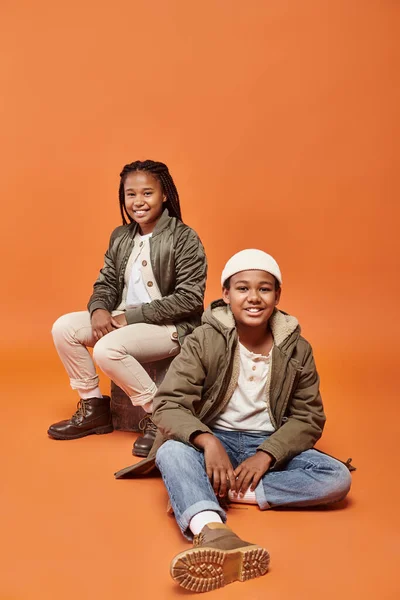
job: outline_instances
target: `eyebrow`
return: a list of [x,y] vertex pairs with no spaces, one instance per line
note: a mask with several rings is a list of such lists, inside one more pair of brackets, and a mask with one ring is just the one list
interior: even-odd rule
[[[262,282],[258,282],[258,285],[273,285],[273,282],[265,281],[260,281]],[[249,281],[245,280],[240,280],[236,282],[235,285],[240,284],[249,284]]]
[[[146,187],[141,189],[143,190],[141,191],[153,191],[154,188],[150,187]],[[126,192],[129,191],[136,191],[135,188],[126,188],[125,190]]]

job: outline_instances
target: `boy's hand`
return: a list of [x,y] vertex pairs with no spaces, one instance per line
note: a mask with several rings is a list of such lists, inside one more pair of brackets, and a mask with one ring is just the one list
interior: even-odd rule
[[204,454],[207,475],[213,487],[214,491],[217,496],[224,497],[230,486],[233,490],[235,486],[235,478],[233,468],[227,453],[221,442],[213,435],[209,433],[202,433],[195,436],[192,441],[199,448],[203,450]]
[[242,462],[234,471],[234,475],[236,479],[235,486],[231,489],[240,495],[238,497],[243,497],[250,484],[250,491],[254,491],[263,475],[269,470],[273,460],[272,456],[263,451],[257,451],[254,455]]

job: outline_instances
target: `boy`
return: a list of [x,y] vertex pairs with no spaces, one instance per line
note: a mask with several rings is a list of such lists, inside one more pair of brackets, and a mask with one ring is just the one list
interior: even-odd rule
[[212,303],[203,316],[203,324],[187,338],[180,354],[173,362],[156,396],[153,420],[160,430],[148,459],[115,474],[118,478],[146,473],[156,465],[162,475],[177,522],[184,536],[194,540],[194,547],[173,558],[170,575],[183,587],[196,592],[209,591],[236,580],[244,580],[266,574],[270,558],[266,549],[244,541],[225,525],[226,513],[217,501],[227,495],[230,501],[257,504],[261,510],[282,506],[301,507],[333,503],[344,498],[350,489],[351,480],[348,469],[340,462],[312,449],[322,433],[325,420],[319,389],[319,380],[309,343],[301,335],[297,319],[278,310],[282,279],[278,264],[271,256],[259,250],[250,249],[237,253],[226,264],[221,277],[223,299]]

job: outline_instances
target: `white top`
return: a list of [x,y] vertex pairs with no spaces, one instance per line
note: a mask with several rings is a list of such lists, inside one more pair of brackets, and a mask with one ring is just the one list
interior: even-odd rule
[[138,243],[139,251],[137,251],[137,247],[132,250],[132,252],[138,252],[132,266],[127,289],[126,302],[126,308],[132,308],[142,304],[151,302],[151,298],[149,294],[142,276],[141,262],[140,257],[142,252],[149,243],[149,240],[153,233],[139,236]]
[[275,431],[274,427],[271,422],[268,410],[266,388],[270,365],[271,351],[267,357],[250,351],[239,342],[240,358],[240,371],[237,386],[230,400],[215,422],[212,423],[212,427],[225,430],[237,430],[249,432],[263,432],[270,433]]

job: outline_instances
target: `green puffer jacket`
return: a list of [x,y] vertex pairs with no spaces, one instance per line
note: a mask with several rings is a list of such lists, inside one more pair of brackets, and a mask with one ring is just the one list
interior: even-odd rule
[[[117,478],[132,477],[146,474],[154,468],[156,451],[166,439],[174,439],[189,444],[192,435],[196,432],[211,432],[210,426],[229,401],[237,384],[240,369],[238,337],[232,313],[221,299],[212,304],[203,315],[203,325],[195,330],[185,341],[180,354],[173,361],[155,397],[153,419],[159,430],[148,458],[115,474]],[[281,469],[293,456],[313,447],[322,434],[325,418],[319,388],[319,379],[313,358],[311,346],[300,334],[300,327],[296,318],[276,309],[269,321],[274,338],[269,375],[267,380],[265,397],[271,421],[276,430],[258,448],[271,454],[275,460],[272,470]]]
[[[150,251],[151,263],[155,279],[162,295],[161,300],[155,300],[125,311],[128,324],[144,322],[154,324],[175,323],[180,342],[201,323],[207,271],[207,263],[204,248],[195,231],[174,217],[170,217],[166,208],[157,223],[150,241]],[[116,227],[111,235],[109,247],[105,255],[105,261],[88,304],[90,315],[97,309],[115,310],[121,301],[124,285],[124,277],[126,266],[134,245],[134,239],[139,226],[135,223]]]

